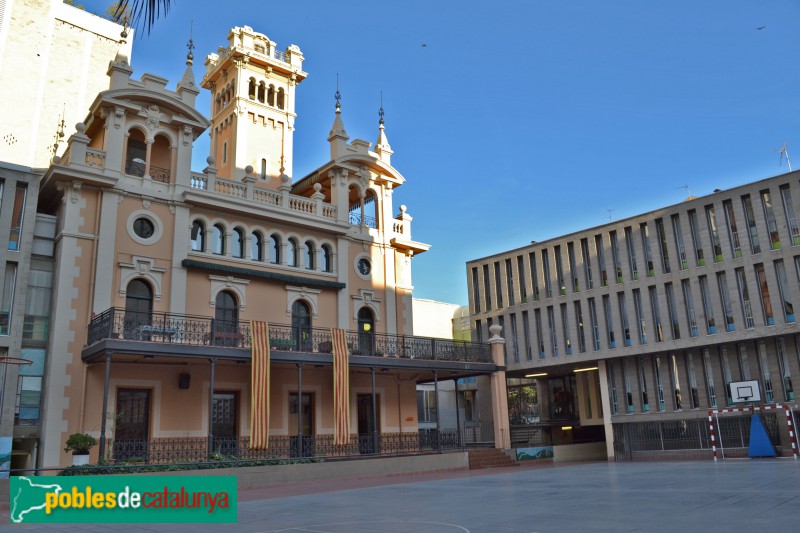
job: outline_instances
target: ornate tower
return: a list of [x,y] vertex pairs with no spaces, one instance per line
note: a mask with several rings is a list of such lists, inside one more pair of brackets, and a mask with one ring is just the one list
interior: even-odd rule
[[256,177],[266,186],[277,188],[280,184],[279,176],[284,173],[292,177],[293,134],[295,118],[295,88],[308,74],[302,70],[303,55],[297,45],[291,45],[282,51],[265,35],[245,26],[232,28],[228,37],[228,48],[220,47],[217,54],[208,54],[206,61],[206,72],[201,85],[212,92],[211,117],[211,153],[215,158],[220,177],[236,180],[243,178],[246,166],[252,166]]

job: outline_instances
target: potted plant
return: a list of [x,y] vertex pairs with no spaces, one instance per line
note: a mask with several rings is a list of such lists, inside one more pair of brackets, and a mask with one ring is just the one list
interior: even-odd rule
[[89,455],[91,448],[97,444],[97,440],[93,437],[91,435],[79,433],[74,433],[66,440],[64,451],[67,452],[72,452],[73,458],[73,465],[76,466],[85,465],[89,463]]

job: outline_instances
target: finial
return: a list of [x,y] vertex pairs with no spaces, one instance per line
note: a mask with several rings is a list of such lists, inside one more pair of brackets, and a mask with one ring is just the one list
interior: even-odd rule
[[340,109],[341,107],[340,103],[341,99],[341,95],[339,89],[339,76],[337,72],[336,77],[336,92],[334,97],[336,101],[336,114],[340,113]]
[[380,116],[379,123],[382,127],[384,123],[384,111],[382,103],[382,89],[380,92],[380,101],[379,118]]
[[190,36],[189,40],[187,44],[188,51],[187,58],[187,63],[186,61],[187,66],[191,66],[193,63],[193,50],[195,47],[192,36],[193,30],[193,19],[190,22]]

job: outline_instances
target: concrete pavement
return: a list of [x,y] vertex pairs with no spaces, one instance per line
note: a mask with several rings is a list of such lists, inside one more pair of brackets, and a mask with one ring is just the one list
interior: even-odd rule
[[515,468],[303,483],[270,488],[240,491],[237,525],[122,525],[2,526],[0,530],[29,531],[168,531],[172,533],[213,531],[341,533],[459,532],[482,533],[521,532],[555,533],[572,532],[718,532],[733,533],[760,531],[779,532],[800,531],[800,462],[790,459],[746,460],[675,462],[593,463],[547,466],[527,465]]

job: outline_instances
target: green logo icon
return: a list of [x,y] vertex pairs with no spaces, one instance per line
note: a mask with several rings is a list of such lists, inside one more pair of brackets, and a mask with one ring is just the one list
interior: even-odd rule
[[58,477],[20,477],[10,478],[9,518],[13,523],[236,523],[237,501],[236,477],[231,476],[158,476],[148,477],[126,476],[88,476],[72,478]]

